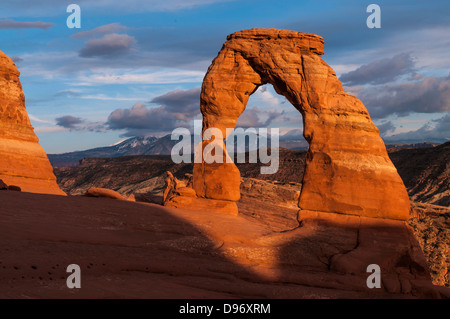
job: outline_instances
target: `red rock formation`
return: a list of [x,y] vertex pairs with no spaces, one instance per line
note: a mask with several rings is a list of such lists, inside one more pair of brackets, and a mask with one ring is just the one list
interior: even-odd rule
[[[248,298],[252,299],[379,298],[450,298],[450,289],[432,285],[425,259],[411,230],[403,221],[362,217],[339,214],[302,211],[299,217],[300,225],[287,231],[275,231],[272,224],[261,223],[260,219],[214,213],[206,209],[195,212],[156,205],[81,196],[60,196],[0,191],[0,248],[1,254],[0,298]],[[82,289],[66,289],[66,266],[77,263],[82,269]],[[378,264],[381,269],[381,287],[371,289],[367,287],[368,264]]]
[[207,199],[199,197],[191,186],[189,181],[180,181],[169,172],[167,174],[165,189],[163,197],[163,202],[164,206],[178,208],[190,209],[192,210],[225,213],[233,215],[238,215],[238,208],[236,203],[232,201],[216,199]]
[[12,60],[0,51],[0,178],[7,184],[20,186],[22,191],[29,192],[55,194],[66,195],[58,186],[52,168],[45,152],[38,142],[39,141],[31,125],[25,106],[25,99],[19,79],[20,73]]
[[[203,82],[201,97],[201,108],[204,130],[214,127],[220,129],[225,138],[227,128],[234,128],[238,118],[244,110],[249,97],[261,85],[271,83],[278,94],[284,95],[303,116],[304,136],[310,145],[307,155],[303,186],[299,201],[299,207],[304,210],[340,213],[362,216],[405,220],[409,218],[409,199],[404,185],[388,155],[378,129],[371,120],[368,112],[361,101],[345,92],[334,71],[319,57],[323,52],[323,39],[318,35],[275,29],[250,29],[231,34],[209,68]],[[210,164],[204,162],[194,165],[193,187],[199,197],[217,200],[237,201],[239,197],[240,173],[233,163],[220,164],[216,163]],[[210,142],[203,140],[203,147]]]

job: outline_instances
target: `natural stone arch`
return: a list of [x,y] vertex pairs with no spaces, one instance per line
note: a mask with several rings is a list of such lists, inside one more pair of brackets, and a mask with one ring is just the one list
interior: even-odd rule
[[[283,95],[303,116],[304,137],[310,145],[306,158],[306,165],[299,205],[302,210],[330,212],[372,217],[399,219],[409,219],[410,204],[405,186],[389,158],[384,144],[363,103],[355,97],[344,92],[343,88],[334,71],[320,57],[323,53],[323,39],[318,35],[275,29],[250,29],[231,34],[209,68],[203,82],[200,107],[203,115],[203,130],[214,127],[220,129],[225,139],[227,128],[234,128],[237,120],[244,110],[249,97],[260,86],[270,82],[278,94]],[[233,163],[218,163],[208,164],[203,162],[194,164],[193,187],[198,197],[222,201],[238,201],[240,196],[240,172]],[[202,141],[204,146],[210,141]]]

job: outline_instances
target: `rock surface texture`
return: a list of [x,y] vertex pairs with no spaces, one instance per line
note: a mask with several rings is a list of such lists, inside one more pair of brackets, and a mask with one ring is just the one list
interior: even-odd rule
[[[403,220],[409,219],[410,206],[406,188],[388,156],[385,146],[363,103],[355,97],[344,92],[343,88],[334,71],[320,57],[323,53],[324,40],[318,35],[275,29],[251,29],[230,34],[217,57],[213,61],[203,81],[200,106],[203,117],[203,130],[210,128],[220,129],[225,139],[227,128],[234,128],[238,118],[244,110],[249,97],[260,86],[268,83],[272,84],[277,93],[284,96],[303,116],[304,136],[310,145],[306,158],[306,165],[299,202],[300,209],[304,210]],[[239,187],[240,175],[238,168],[232,163],[208,163],[204,161],[193,166],[193,188],[199,198],[236,202],[240,197]],[[212,141],[204,140],[203,149]]]
[[43,148],[39,144],[28,116],[25,106],[25,99],[19,79],[20,73],[12,60],[0,51],[0,178],[8,185],[16,185],[26,192],[43,193],[64,195],[65,194],[59,187],[56,182],[52,167]]
[[[273,215],[270,219],[215,213],[205,209],[194,212],[152,204],[79,196],[60,196],[0,191],[0,255],[0,298],[177,298],[182,299],[219,298],[247,298],[251,299],[274,298],[286,299],[317,298],[400,298],[450,298],[450,289],[432,284],[425,260],[411,230],[403,221],[362,217],[339,214],[302,211],[298,218],[297,226],[280,232],[278,217]],[[66,268],[75,261],[81,268],[81,289],[68,289],[66,282],[68,275]],[[376,263],[381,267],[381,288],[367,288],[367,265]]]
[[[192,178],[192,164],[186,163],[174,164],[170,156],[128,156],[123,158],[99,158],[83,160],[81,165],[77,167],[56,169],[55,173],[62,189],[70,195],[82,195],[91,187],[109,188],[117,191],[125,197],[135,193],[136,201],[161,204],[165,189],[169,207],[184,207],[188,201],[195,202],[193,189],[188,187]],[[240,217],[260,224],[275,232],[286,232],[298,227],[298,202],[303,174],[306,151],[281,150],[280,149],[280,168],[276,175],[260,175],[260,163],[237,164],[241,174],[241,197],[237,204]],[[412,217],[407,223],[414,229],[414,233],[426,257],[434,284],[450,287],[450,257],[448,253],[450,244],[450,208],[420,203],[412,201]],[[442,167],[442,171],[437,171],[438,176],[445,177],[446,153],[442,157],[441,146],[450,151],[449,142],[436,148],[436,152],[425,149],[418,153],[413,149],[390,152],[389,154],[409,190],[416,186],[413,182],[419,178],[424,181],[429,176],[427,183],[433,191],[439,188],[441,178],[434,179],[436,167]],[[199,211],[211,214],[211,200],[203,199],[203,207],[197,206]],[[422,171],[433,172],[433,174],[422,175]],[[177,201],[169,201],[173,195]],[[429,170],[423,166],[432,165]],[[171,171],[171,177],[165,170]],[[384,219],[375,219],[382,222]]]

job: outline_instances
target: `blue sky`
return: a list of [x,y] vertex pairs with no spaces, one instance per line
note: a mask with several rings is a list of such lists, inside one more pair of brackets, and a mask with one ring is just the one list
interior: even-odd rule
[[[356,95],[363,101],[386,142],[442,142],[450,139],[450,5],[450,1],[254,1],[176,0],[156,1],[105,1],[17,0],[0,3],[0,49],[15,61],[20,71],[28,112],[41,144],[48,153],[57,153],[108,145],[134,135],[165,135],[176,127],[189,125],[195,119],[199,119],[199,89],[207,68],[220,49],[228,34],[248,28],[278,28],[318,34],[325,38],[325,54],[322,58],[337,72],[347,92]],[[282,134],[301,127],[301,115],[268,85],[260,88],[251,98],[238,123],[242,126],[260,126],[279,127]],[[368,29],[366,8],[371,2],[381,6],[381,29]],[[68,29],[66,8],[72,2],[81,7],[81,29]]]

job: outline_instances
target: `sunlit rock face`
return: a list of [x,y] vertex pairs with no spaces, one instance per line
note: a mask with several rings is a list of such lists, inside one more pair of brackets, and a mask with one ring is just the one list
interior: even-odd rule
[[26,192],[54,194],[64,195],[65,194],[58,186],[56,182],[56,178],[53,173],[53,169],[43,148],[39,145],[39,141],[30,122],[25,106],[25,99],[21,84],[19,79],[20,73],[12,60],[2,52],[0,50],[0,178],[8,185],[16,185]]

